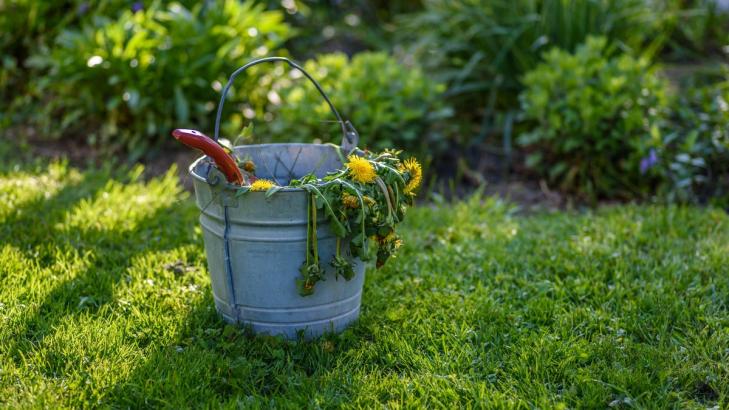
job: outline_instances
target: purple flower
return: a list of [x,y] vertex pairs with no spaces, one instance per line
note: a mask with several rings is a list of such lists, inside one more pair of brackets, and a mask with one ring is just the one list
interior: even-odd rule
[[86,13],[89,9],[89,3],[87,2],[83,2],[79,4],[77,8],[77,14],[80,16],[86,14]]
[[132,12],[135,13],[143,10],[144,8],[143,2],[139,1],[138,1],[134,3],[133,4],[131,7]]
[[657,153],[655,149],[651,148],[648,156],[641,159],[640,164],[640,170],[641,174],[645,174],[648,170],[658,164],[658,158]]

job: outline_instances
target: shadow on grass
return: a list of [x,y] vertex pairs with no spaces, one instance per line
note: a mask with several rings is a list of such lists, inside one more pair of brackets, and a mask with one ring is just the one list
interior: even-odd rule
[[263,335],[255,336],[248,330],[225,324],[217,314],[210,289],[206,290],[191,302],[189,313],[180,320],[180,329],[171,342],[162,345],[152,346],[143,363],[138,364],[127,378],[116,385],[105,399],[106,403],[116,407],[168,406],[173,408],[234,406],[272,406],[296,403],[306,406],[312,398],[302,398],[304,392],[329,391],[329,400],[338,396],[343,404],[351,392],[345,393],[345,389],[336,378],[323,377],[335,373],[343,358],[351,350],[356,348],[363,335],[355,335],[361,328],[357,323],[342,336],[329,335],[310,341],[286,341],[280,338]]
[[[105,394],[107,401],[115,406],[136,407],[155,405],[186,407],[194,403],[212,405],[254,402],[266,403],[275,397],[296,397],[298,385],[315,383],[319,376],[335,371],[343,354],[356,347],[360,336],[328,337],[310,342],[287,342],[273,337],[255,337],[248,332],[224,323],[215,310],[210,287],[205,285],[204,291],[191,298],[188,312],[177,321],[180,330],[171,338],[152,340],[145,346],[138,345],[144,352],[144,361],[132,364],[131,374],[120,381]],[[181,214],[168,205],[142,215],[130,229],[122,231],[63,226],[67,216],[83,201],[102,195],[104,187],[112,177],[107,174],[86,173],[76,183],[70,183],[52,195],[27,202],[6,217],[0,230],[3,235],[2,243],[18,248],[27,259],[36,263],[40,269],[56,269],[59,255],[88,255],[88,262],[76,272],[53,284],[22,320],[21,324],[7,333],[6,354],[19,365],[41,345],[46,337],[53,335],[59,325],[100,309],[114,300],[114,293],[135,259],[143,254],[168,251],[191,243],[189,237],[180,234],[180,229],[192,229],[185,224],[172,224]],[[38,371],[49,377],[56,377],[66,371],[60,359],[47,361]],[[328,382],[327,389],[342,389],[334,382]],[[155,236],[163,236],[161,241],[153,240]],[[199,252],[204,253],[201,243]]]
[[[4,243],[18,248],[29,261],[33,261],[41,269],[58,269],[58,261],[70,255],[75,260],[84,259],[88,260],[78,273],[69,275],[55,284],[50,291],[43,293],[42,299],[20,325],[10,330],[6,353],[19,363],[43,341],[66,318],[95,311],[113,300],[114,290],[136,257],[147,252],[159,252],[169,250],[179,245],[173,241],[156,241],[152,238],[174,215],[170,210],[171,205],[163,206],[135,221],[134,228],[121,231],[111,229],[68,227],[62,225],[68,214],[83,201],[102,195],[102,190],[113,177],[107,173],[85,173],[77,182],[66,185],[53,195],[29,201],[13,211],[4,221],[0,230]],[[48,375],[56,370],[51,362],[50,368],[40,370]],[[63,260],[63,264],[70,264],[74,261]]]

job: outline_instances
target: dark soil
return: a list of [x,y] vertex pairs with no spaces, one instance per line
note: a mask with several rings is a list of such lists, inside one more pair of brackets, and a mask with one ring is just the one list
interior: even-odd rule
[[[486,149],[472,154],[472,158],[460,158],[456,152],[450,154],[451,159],[440,161],[448,167],[431,164],[432,176],[420,195],[423,201],[449,200],[466,197],[477,190],[481,190],[487,195],[495,195],[519,206],[521,212],[551,211],[560,209],[571,208],[575,205],[566,197],[552,190],[542,181],[535,180],[519,172],[509,172],[503,165],[503,159]],[[42,140],[34,135],[33,130],[26,129],[5,131],[10,148],[6,144],[0,156],[14,162],[25,162],[37,160],[67,160],[73,166],[84,169],[97,168],[110,161],[121,167],[133,165],[126,158],[125,154],[110,158],[108,154],[80,141],[69,138],[54,141]],[[181,184],[189,191],[193,190],[192,180],[188,172],[188,167],[201,153],[183,147],[169,146],[136,162],[143,164],[145,168],[144,177],[151,178],[163,174],[175,163],[177,170]]]

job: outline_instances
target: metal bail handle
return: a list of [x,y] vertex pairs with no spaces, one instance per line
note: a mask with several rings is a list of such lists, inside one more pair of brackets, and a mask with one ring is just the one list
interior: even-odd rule
[[220,124],[223,106],[229,90],[236,77],[250,67],[263,63],[280,61],[285,62],[291,67],[298,70],[311,81],[329,106],[332,112],[341,126],[343,134],[343,139],[341,145],[345,152],[349,152],[357,147],[359,137],[357,132],[353,126],[349,121],[344,121],[318,82],[299,65],[284,57],[267,57],[252,61],[239,68],[232,73],[222,92],[221,98],[218,106],[215,123],[214,134],[215,141],[218,141]]

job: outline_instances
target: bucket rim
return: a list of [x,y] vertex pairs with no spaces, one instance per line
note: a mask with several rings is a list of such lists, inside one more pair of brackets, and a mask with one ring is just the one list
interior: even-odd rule
[[[267,143],[263,144],[259,144],[241,145],[233,147],[234,149],[241,147],[261,147],[294,146],[312,146],[329,147],[335,150],[335,146],[332,144],[302,143]],[[204,183],[209,184],[205,178],[194,171],[198,164],[208,158],[210,158],[207,155],[203,155],[192,162],[188,168],[188,171],[192,178]],[[298,187],[285,186],[276,192],[278,193],[285,192],[307,192],[304,188]],[[238,186],[225,181],[224,185],[226,189],[235,190],[239,190],[243,188],[242,186]],[[249,191],[249,193],[256,193],[265,194],[265,191]]]

